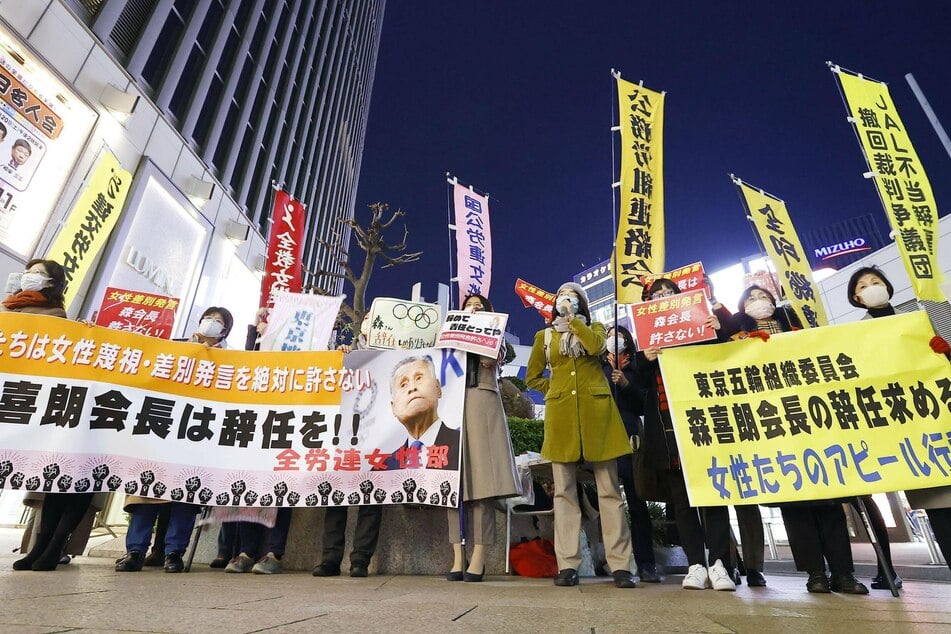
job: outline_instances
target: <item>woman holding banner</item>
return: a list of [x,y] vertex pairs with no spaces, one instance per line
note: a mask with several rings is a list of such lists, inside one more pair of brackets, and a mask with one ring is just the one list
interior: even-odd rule
[[[897,314],[890,302],[894,294],[894,288],[882,271],[875,267],[862,267],[854,272],[847,285],[848,300],[853,306],[866,309],[867,313],[862,319],[885,317]],[[948,566],[951,567],[951,487],[935,487],[935,488],[906,491],[906,497],[912,509],[925,509],[937,542]],[[875,504],[868,501],[871,496],[867,496],[866,507],[874,512],[869,513],[875,531],[884,552],[888,554],[887,569],[894,571],[891,562],[884,522]],[[882,562],[878,562],[878,576],[871,581],[872,589],[889,589]],[[934,352],[947,354],[949,350],[948,342],[936,335],[931,341],[931,347]],[[895,574],[895,585],[901,587],[902,580]]]
[[[846,519],[841,499],[779,503],[797,570],[808,572],[809,576],[806,585],[808,592],[817,593],[839,592],[849,594],[868,594],[867,587],[855,579],[853,561]],[[766,289],[755,285],[746,289],[740,297],[738,313],[734,316],[738,325],[751,336],[756,336],[766,341],[771,335],[801,329],[801,323],[795,313],[789,310],[777,310],[775,297]],[[826,575],[826,562],[832,578]]]
[[[645,391],[645,416],[641,442],[634,459],[635,471],[635,482],[639,492],[647,499],[658,499],[666,502],[672,507],[681,543],[689,563],[688,573],[681,584],[684,589],[700,589],[711,588],[722,591],[735,591],[735,584],[726,566],[731,560],[732,550],[728,507],[707,507],[699,509],[690,505],[668,405],[666,391],[657,359],[661,351],[657,348],[648,348],[638,353],[636,365],[639,384]],[[669,279],[659,278],[644,288],[643,300],[665,298],[681,293],[679,287]],[[715,329],[719,339],[721,324],[716,316],[712,315],[707,319],[707,326]]]
[[[536,334],[527,369],[526,380],[529,386],[545,394],[546,404],[542,457],[551,461],[554,481],[555,548],[559,571],[554,583],[558,586],[574,586],[579,584],[581,513],[578,497],[577,478],[578,461],[593,462],[606,555],[617,588],[635,588],[635,580],[630,571],[632,545],[619,489],[616,459],[631,452],[624,426],[613,400],[608,382],[601,370],[600,357],[605,348],[605,327],[591,320],[586,293],[580,285],[566,282],[558,290],[555,301],[556,315],[549,326]],[[547,367],[550,377],[543,376]]]
[[[496,542],[495,499],[515,496],[520,494],[510,436],[498,386],[498,359],[468,353],[467,358],[466,390],[463,422],[462,487],[465,513],[472,523],[472,532],[474,545],[468,567],[463,573],[465,554],[461,541],[459,509],[448,509],[449,540],[453,548],[453,565],[446,578],[451,581],[481,582],[485,569],[485,546]],[[471,312],[483,311],[494,312],[491,303],[482,295],[475,294],[465,297],[462,309]],[[504,341],[501,354],[505,352]]]
[[[34,523],[38,528],[32,546],[27,555],[13,563],[13,570],[52,571],[58,566],[66,548],[70,553],[81,554],[85,547],[94,514],[104,504],[105,494],[81,493],[28,493],[23,503],[34,509]],[[50,260],[34,259],[27,263],[26,269],[19,281],[20,290],[6,298],[0,305],[0,312],[14,312],[67,318],[63,300],[66,283],[64,268],[57,262]],[[23,535],[24,551],[30,535]],[[95,494],[97,504],[93,505]],[[67,549],[67,542],[73,547]]]

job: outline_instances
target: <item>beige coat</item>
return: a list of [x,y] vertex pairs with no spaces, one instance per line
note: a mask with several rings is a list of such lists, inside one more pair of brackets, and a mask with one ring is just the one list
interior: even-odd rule
[[943,486],[924,489],[910,490],[904,491],[910,506],[914,509],[934,509],[947,508],[951,507],[951,486]]
[[463,494],[464,500],[510,497],[521,494],[516,472],[509,431],[499,392],[497,377],[497,366],[494,361],[487,367],[489,359],[479,356],[478,386],[466,389],[463,429]]

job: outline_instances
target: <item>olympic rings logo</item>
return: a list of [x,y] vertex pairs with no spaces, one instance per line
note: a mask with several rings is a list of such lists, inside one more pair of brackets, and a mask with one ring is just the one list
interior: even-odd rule
[[393,317],[399,320],[408,319],[419,329],[424,329],[428,328],[439,321],[439,313],[435,307],[426,307],[415,304],[408,305],[401,303],[393,305],[392,312]]

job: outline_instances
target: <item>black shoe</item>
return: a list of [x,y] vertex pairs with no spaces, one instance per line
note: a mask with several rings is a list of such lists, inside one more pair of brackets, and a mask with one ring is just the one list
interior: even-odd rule
[[[882,575],[878,575],[873,578],[870,585],[872,589],[879,589],[890,590],[887,580]],[[902,588],[903,582],[902,578],[896,574],[894,578],[894,584],[897,590],[898,589]]]
[[464,572],[463,577],[463,582],[482,582],[485,571],[485,567],[483,566],[482,572],[477,574],[468,572],[468,571]]
[[115,568],[116,572],[130,572],[141,571],[144,564],[144,557],[143,553],[136,551],[130,551],[117,561]]
[[361,563],[351,563],[350,571],[348,576],[355,578],[361,578],[368,577],[368,565]]
[[747,569],[746,582],[749,587],[765,587],[767,583],[766,579],[762,572],[756,569]]
[[831,592],[829,579],[823,571],[818,573],[811,573],[806,584],[807,591],[811,593],[829,593]]
[[742,584],[742,579],[740,571],[738,568],[734,568],[731,574],[731,578],[735,585],[738,586]]
[[318,577],[331,577],[340,575],[340,568],[339,563],[322,562],[313,569],[312,575]]
[[635,588],[636,584],[635,579],[629,570],[615,570],[612,574],[616,588]]
[[641,582],[652,583],[661,583],[662,579],[656,572],[656,570],[653,566],[649,567],[646,566],[639,569],[637,576]]
[[166,555],[164,562],[164,572],[169,573],[178,573],[184,571],[185,565],[181,553],[173,552]]
[[868,588],[863,584],[855,579],[852,573],[833,576],[830,583],[830,588],[832,592],[838,592],[846,594],[865,595],[869,594]]
[[464,579],[464,571],[451,571],[445,575],[448,581],[454,582],[463,581]]
[[144,559],[143,566],[148,567],[159,567],[165,565],[166,557],[161,551],[157,551],[153,548]]
[[564,587],[569,587],[578,585],[579,581],[579,577],[577,571],[571,568],[567,568],[559,571],[558,575],[554,578],[554,585]]
[[215,569],[222,569],[226,567],[230,561],[228,557],[224,556],[217,556],[211,563],[210,561],[209,567]]

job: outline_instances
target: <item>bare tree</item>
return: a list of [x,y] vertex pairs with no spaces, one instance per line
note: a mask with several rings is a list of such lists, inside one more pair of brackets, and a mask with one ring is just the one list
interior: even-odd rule
[[358,328],[367,310],[365,300],[366,290],[378,258],[385,262],[381,268],[386,268],[420,260],[421,252],[406,252],[408,231],[404,223],[402,240],[396,244],[387,243],[384,233],[399,218],[406,214],[401,209],[391,212],[388,203],[379,202],[368,205],[372,215],[369,222],[364,228],[356,219],[336,218],[339,224],[349,226],[358,246],[365,254],[362,269],[357,273],[351,265],[349,253],[343,244],[342,231],[335,232],[333,242],[321,240],[318,244],[331,252],[340,266],[342,273],[324,270],[316,271],[317,275],[341,278],[350,284],[353,290],[351,304],[345,301],[341,307],[342,318],[346,321]]

